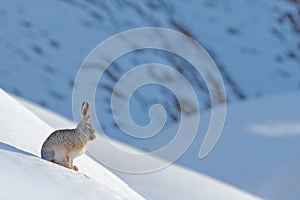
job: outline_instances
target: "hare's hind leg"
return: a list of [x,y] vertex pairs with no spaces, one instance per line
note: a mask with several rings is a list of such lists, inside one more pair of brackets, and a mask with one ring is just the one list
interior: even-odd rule
[[54,159],[50,161],[61,166],[72,169],[70,166],[68,161],[66,160],[68,159],[58,160]]
[[48,148],[42,148],[41,153],[41,158],[45,160],[53,162],[55,157],[55,152]]

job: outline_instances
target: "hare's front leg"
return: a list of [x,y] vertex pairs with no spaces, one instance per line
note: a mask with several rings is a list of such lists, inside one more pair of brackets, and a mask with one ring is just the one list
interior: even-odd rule
[[59,165],[61,165],[67,168],[72,169],[72,168],[69,157],[70,156],[66,156],[62,163]]
[[77,166],[73,166],[73,170],[78,171],[79,170]]
[[73,165],[73,159],[70,159],[72,168],[73,170],[78,171],[79,170],[77,166]]
[[73,166],[73,159],[70,158],[70,156],[66,156],[68,164],[67,168],[74,169],[72,170],[78,171],[78,167],[77,166]]

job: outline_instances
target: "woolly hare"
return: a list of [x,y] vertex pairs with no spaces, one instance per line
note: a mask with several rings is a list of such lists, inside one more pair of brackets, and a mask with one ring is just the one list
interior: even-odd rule
[[89,123],[90,115],[90,107],[87,102],[83,102],[81,111],[82,115],[82,119],[75,129],[57,130],[50,135],[42,145],[41,154],[42,159],[44,159],[68,168],[78,171],[77,167],[73,165],[73,159],[83,154],[86,150],[87,146],[87,142],[95,139],[95,132],[93,126]]

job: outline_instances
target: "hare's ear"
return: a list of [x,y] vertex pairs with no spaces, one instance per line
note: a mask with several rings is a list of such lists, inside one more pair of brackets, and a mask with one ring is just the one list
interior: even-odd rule
[[83,101],[81,110],[82,116],[82,118],[84,122],[88,122],[90,118],[90,106],[88,102],[84,102]]

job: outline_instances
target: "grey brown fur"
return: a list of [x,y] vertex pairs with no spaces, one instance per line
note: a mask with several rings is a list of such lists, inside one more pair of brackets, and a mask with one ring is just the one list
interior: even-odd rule
[[90,107],[87,102],[83,102],[81,111],[82,115],[82,119],[75,129],[56,130],[50,135],[42,145],[41,154],[42,159],[50,161],[65,167],[78,171],[78,167],[73,165],[73,160],[77,157],[81,155],[85,152],[87,147],[87,143],[95,139],[95,131],[93,127],[89,122],[90,116]]

